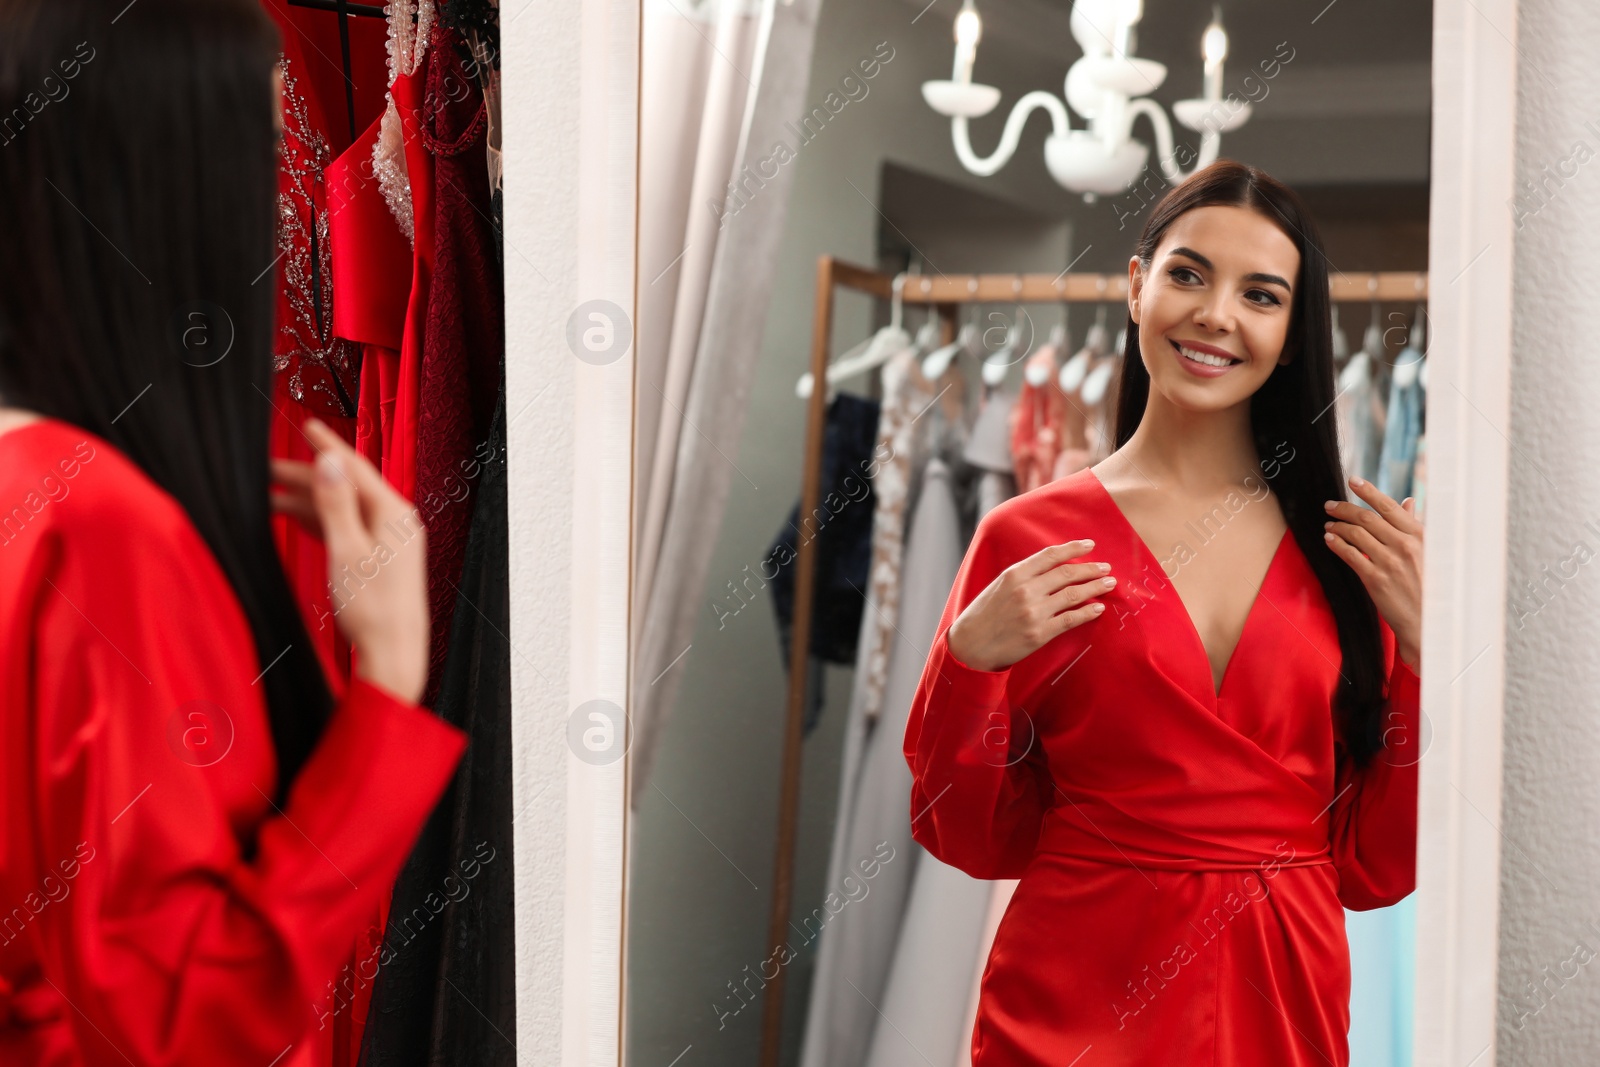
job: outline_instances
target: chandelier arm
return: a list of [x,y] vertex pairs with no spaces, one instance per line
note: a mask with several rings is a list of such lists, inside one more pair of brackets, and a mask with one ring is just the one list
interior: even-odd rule
[[1128,101],[1124,138],[1130,137],[1133,124],[1139,114],[1148,115],[1155,132],[1158,164],[1167,180],[1174,184],[1180,183],[1185,176],[1175,161],[1173,149],[1173,135],[1168,117],[1159,104],[1146,96]]
[[955,150],[959,160],[968,171],[980,176],[991,176],[1009,162],[1017,147],[1023,127],[1034,108],[1042,108],[1050,114],[1054,135],[1063,138],[1071,129],[1066,107],[1060,99],[1046,91],[1039,90],[1030,92],[1019,99],[1008,117],[998,146],[988,158],[980,158],[972,149],[966,116],[952,117],[952,135]]

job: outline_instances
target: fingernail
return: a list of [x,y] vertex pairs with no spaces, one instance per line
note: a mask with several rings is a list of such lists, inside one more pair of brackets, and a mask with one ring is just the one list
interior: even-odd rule
[[1362,478],[1358,476],[1351,476],[1351,483],[1353,486],[1360,487],[1366,484]]
[[1335,539],[1335,535],[1330,531],[1324,533],[1325,540],[1332,541]]
[[1095,543],[1092,539],[1083,539],[1078,542],[1082,547],[1085,550],[1092,548]]
[[328,483],[336,483],[340,478],[342,474],[338,460],[329,452],[323,452],[317,457],[316,468],[319,479]]
[[1325,522],[1325,529],[1331,530],[1333,524],[1330,520],[1329,522]]
[[1332,510],[1336,505],[1335,501],[1330,500],[1325,502],[1324,506],[1326,510]]
[[1105,562],[1096,563],[1097,570],[1102,574],[1108,572],[1110,569],[1110,564]]
[[1091,606],[1091,612],[1098,614],[1104,611],[1105,606],[1103,603],[1097,602]]

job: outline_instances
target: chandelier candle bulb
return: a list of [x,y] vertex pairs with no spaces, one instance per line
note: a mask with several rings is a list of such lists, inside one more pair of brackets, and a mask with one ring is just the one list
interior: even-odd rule
[[974,0],[966,0],[955,21],[954,32],[957,45],[952,80],[963,85],[971,85],[972,71],[975,60],[976,47],[981,37],[981,20],[975,8]]
[[1213,21],[1203,35],[1202,51],[1205,62],[1204,87],[1203,92],[1205,100],[1216,102],[1221,101],[1221,89],[1223,78],[1223,61],[1227,54],[1228,38],[1221,25],[1220,6],[1214,8]]

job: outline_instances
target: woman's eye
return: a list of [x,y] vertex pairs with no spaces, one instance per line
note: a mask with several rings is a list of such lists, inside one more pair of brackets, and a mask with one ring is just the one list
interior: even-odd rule
[[[1274,294],[1268,291],[1260,289],[1251,289],[1246,294],[1247,299],[1261,306],[1274,306],[1281,305],[1281,300]],[[1203,280],[1193,268],[1186,266],[1178,266],[1168,270],[1168,276],[1176,282],[1187,284],[1192,280],[1197,281]],[[1257,296],[1264,297],[1264,300],[1256,300]]]

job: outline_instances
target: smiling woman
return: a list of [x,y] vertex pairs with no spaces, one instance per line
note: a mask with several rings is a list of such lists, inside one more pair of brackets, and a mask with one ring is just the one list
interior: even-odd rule
[[[1000,504],[982,518],[947,601],[907,722],[902,752],[913,773],[913,835],[932,855],[978,879],[1021,878],[997,929],[982,979],[971,1052],[978,1064],[1072,1063],[1091,1048],[1122,1063],[1347,1064],[1351,974],[1343,912],[1392,906],[1415,887],[1421,528],[1409,509],[1352,478],[1371,512],[1346,504],[1332,420],[1318,421],[1334,400],[1328,277],[1316,226],[1293,192],[1258,169],[1221,160],[1177,185],[1153,211],[1129,263],[1128,323],[1114,453],[1099,463]],[[1161,550],[1185,537],[1192,515],[1258,486],[1270,458],[1269,490],[1233,516],[1176,574],[1162,574]],[[1187,962],[1213,953],[1202,968],[1128,971],[1149,958]],[[1119,585],[1118,573],[1153,580],[1145,595]],[[1016,757],[1006,723],[1032,742]],[[1322,529],[1325,499],[1337,521]],[[1253,872],[1273,867],[1271,886]]]

